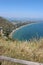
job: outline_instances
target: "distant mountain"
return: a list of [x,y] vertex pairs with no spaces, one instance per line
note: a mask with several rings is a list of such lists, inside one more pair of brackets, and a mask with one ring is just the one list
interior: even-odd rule
[[28,22],[26,21],[30,22],[34,22],[32,21],[37,22],[43,22],[43,19],[39,18],[26,18],[28,17],[20,18],[16,18],[12,17],[10,18],[6,18],[11,22],[16,22],[14,23],[23,22]]

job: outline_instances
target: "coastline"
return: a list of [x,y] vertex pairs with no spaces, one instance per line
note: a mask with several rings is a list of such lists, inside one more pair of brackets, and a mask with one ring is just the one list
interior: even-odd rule
[[12,38],[13,33],[18,30],[26,26],[31,25],[36,23],[28,23],[28,24],[21,26],[20,27],[15,29],[10,33],[9,37]]

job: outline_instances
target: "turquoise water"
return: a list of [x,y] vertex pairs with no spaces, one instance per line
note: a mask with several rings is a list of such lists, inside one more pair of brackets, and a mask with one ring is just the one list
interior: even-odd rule
[[36,23],[34,24],[28,25],[24,27],[23,27],[20,29],[14,32],[12,36],[14,38],[12,39],[21,40],[29,40],[33,38],[34,38],[38,39],[36,38],[40,39],[38,38],[43,37],[43,23]]

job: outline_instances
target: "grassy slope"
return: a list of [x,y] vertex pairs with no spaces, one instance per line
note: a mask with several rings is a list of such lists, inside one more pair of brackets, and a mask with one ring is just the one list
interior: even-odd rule
[[[0,37],[0,55],[2,55],[12,57],[14,58],[27,60],[32,61],[43,62],[43,39],[37,40],[36,39],[26,42],[28,41],[21,41],[23,42],[19,41],[13,41],[8,39],[6,40]],[[18,65],[20,64],[10,63],[12,62],[7,62],[3,61],[2,65]]]

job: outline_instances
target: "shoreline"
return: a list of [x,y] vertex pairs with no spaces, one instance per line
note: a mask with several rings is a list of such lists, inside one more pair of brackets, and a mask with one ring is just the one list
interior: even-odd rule
[[21,26],[15,29],[10,33],[9,37],[12,38],[13,33],[22,28],[29,25],[36,24],[34,23],[28,23],[28,24]]

